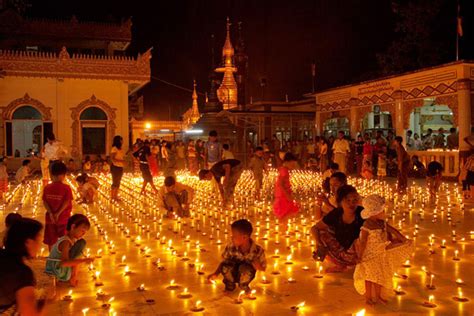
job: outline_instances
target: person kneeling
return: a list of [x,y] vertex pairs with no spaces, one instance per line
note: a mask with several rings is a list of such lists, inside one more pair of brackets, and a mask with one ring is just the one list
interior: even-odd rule
[[71,286],[77,286],[77,266],[82,263],[91,263],[94,258],[89,258],[79,259],[86,245],[86,241],[82,238],[90,228],[90,223],[86,216],[81,214],[75,214],[68,219],[67,226],[67,233],[56,242],[52,248],[49,256],[47,259],[45,272],[55,276],[59,281],[70,282]]
[[180,183],[175,180],[173,176],[167,176],[164,181],[164,186],[161,187],[159,191],[159,198],[158,200],[159,206],[166,209],[168,213],[168,217],[173,217],[175,212],[178,217],[190,217],[189,208],[190,202],[193,200],[194,190],[190,187],[186,185]]
[[237,283],[241,289],[247,293],[245,294],[250,294],[250,289],[249,284],[255,277],[257,271],[265,271],[266,267],[266,261],[264,249],[255,243],[251,237],[253,229],[251,223],[243,218],[232,223],[231,227],[232,233],[232,243],[227,246],[222,254],[223,260],[214,273],[207,277],[211,281],[217,278],[221,273],[224,277],[223,282],[225,285],[225,290],[230,292],[234,290]]

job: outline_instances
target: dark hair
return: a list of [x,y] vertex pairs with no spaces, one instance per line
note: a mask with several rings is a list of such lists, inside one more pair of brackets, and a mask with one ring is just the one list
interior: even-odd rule
[[234,221],[231,225],[231,229],[236,230],[246,235],[251,236],[253,229],[252,225],[248,220],[244,219],[239,219],[241,220]]
[[201,169],[198,174],[200,180],[203,180],[210,171],[210,170],[205,169]]
[[167,176],[164,180],[164,184],[166,187],[170,187],[176,184],[176,182],[175,178],[171,176]]
[[79,183],[82,184],[86,182],[86,177],[84,175],[81,175],[77,176],[75,180]]
[[31,160],[27,159],[26,159],[22,161],[22,166],[26,166],[31,163]]
[[342,200],[346,198],[349,194],[356,193],[356,194],[358,193],[355,187],[354,187],[350,185],[343,185],[337,190],[336,195],[336,200],[338,204],[342,202]]
[[5,157],[0,157],[0,163],[4,162]]
[[401,144],[403,142],[403,138],[400,136],[396,136],[395,139],[395,141],[399,142]]
[[283,162],[284,160],[284,162],[297,161],[297,158],[291,153],[286,153],[284,156]]
[[85,162],[87,162],[91,160],[91,159],[89,155],[86,155],[85,158]]
[[209,133],[209,136],[212,137],[217,137],[218,136],[217,131],[213,130],[212,129]]
[[8,230],[5,240],[5,249],[8,253],[13,255],[19,258],[24,257],[29,257],[29,255],[25,244],[28,239],[34,240],[36,238],[43,228],[43,225],[38,221],[33,219],[27,218],[21,218],[13,223],[11,227]]
[[11,212],[13,213],[9,213],[5,218],[5,225],[7,228],[12,226],[12,224],[19,220],[23,218],[20,214]]
[[338,133],[338,134],[342,134],[345,135],[345,132],[343,130],[339,130]]
[[223,144],[223,149],[228,150],[230,149],[228,148],[230,148],[228,144]]
[[330,169],[339,170],[339,164],[335,163],[330,163],[329,167]]
[[75,225],[73,226],[77,227],[81,225],[86,225],[89,229],[90,227],[90,222],[86,216],[82,214],[73,214],[68,220],[66,228],[68,232],[69,231],[72,229],[72,225]]
[[114,136],[113,140],[112,147],[116,147],[117,149],[121,149],[122,145],[122,142],[123,138],[119,135],[115,135],[117,136]]
[[452,127],[451,129],[450,127],[450,133],[456,132],[456,128]]
[[258,145],[255,149],[255,151],[263,151],[263,147],[259,146]]
[[47,140],[55,141],[53,140],[55,140],[55,136],[54,133],[51,133],[47,135]]
[[330,177],[330,178],[334,178],[341,182],[341,183],[346,184],[347,184],[347,176],[342,172],[337,172],[333,173]]
[[54,162],[51,168],[51,174],[52,176],[56,176],[65,175],[67,172],[67,167],[64,163],[60,162]]
[[433,161],[429,163],[427,167],[427,176],[430,177],[434,177],[441,174],[442,173],[444,169],[440,162],[435,161]]

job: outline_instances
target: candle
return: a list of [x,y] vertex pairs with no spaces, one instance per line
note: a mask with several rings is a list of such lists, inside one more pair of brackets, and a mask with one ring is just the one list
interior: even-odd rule
[[307,266],[305,266],[301,269],[304,271],[309,271],[309,267]]
[[395,290],[394,290],[397,296],[398,295],[404,295],[405,293],[402,289],[402,288],[399,284]]
[[183,293],[182,291],[179,295],[178,293],[178,298],[183,298],[181,299],[188,298],[192,297],[193,296],[189,293],[188,288],[184,288]]
[[124,273],[123,271],[124,276],[127,276],[131,274],[131,271],[128,265],[127,264],[124,268]]
[[457,283],[455,284],[462,285],[464,284],[464,281],[462,279],[458,278],[458,280],[457,278],[455,282]]
[[434,284],[433,283],[434,276],[432,273],[430,276],[430,280],[426,287],[431,290],[434,290],[435,288]]
[[269,279],[268,281],[265,275],[263,275],[261,281],[262,284],[269,284],[270,283]]
[[443,238],[442,243],[440,247],[442,248],[446,248],[446,244],[445,246],[446,242],[446,240],[444,239]]
[[254,289],[255,290],[251,290],[251,292],[247,295],[247,299],[251,300],[255,300],[256,298],[255,293],[256,295],[256,290]]
[[171,280],[167,288],[168,289],[172,290],[173,289],[177,289],[179,286],[176,284],[174,279],[172,280]]
[[111,307],[111,303],[114,299],[114,297],[110,297],[108,301],[102,304],[102,307],[106,309],[110,308]]
[[469,301],[469,299],[463,296],[463,293],[461,289],[458,289],[458,293],[457,296],[455,296],[452,298],[456,301],[461,302],[465,302]]
[[299,310],[304,308],[305,304],[305,301],[304,301],[300,303],[295,306],[292,306],[291,309],[295,311]]
[[139,291],[145,291],[145,286],[146,285],[142,284],[136,289]]
[[246,292],[242,290],[239,294],[236,300],[235,301],[236,304],[240,304],[244,301],[243,300],[242,298],[245,293]]
[[455,250],[453,260],[455,261],[459,261],[460,259],[458,256],[459,251],[457,250]]
[[82,312],[83,316],[86,316],[88,311],[89,311],[89,308],[86,308],[82,309]]
[[120,262],[119,266],[125,266],[126,264],[125,263],[126,257],[124,254],[121,258],[121,264]]
[[68,294],[63,297],[63,300],[66,301],[72,301],[73,297],[72,299],[72,290],[69,290]]
[[406,260],[404,264],[402,266],[406,268],[407,268],[411,267],[410,260]]
[[437,306],[434,302],[434,296],[432,295],[430,295],[428,301],[426,301],[422,304],[424,307],[433,308]]
[[323,270],[323,268],[320,264],[319,266],[319,262],[318,261],[317,274],[313,277],[318,278],[323,278],[322,272]]
[[103,284],[100,279],[100,271],[96,271],[95,274],[95,286],[102,286]]
[[201,300],[197,300],[199,301],[196,301],[194,305],[191,309],[191,311],[195,312],[199,312],[204,310],[204,307],[202,307],[201,302],[202,304]]
[[273,268],[272,274],[276,275],[280,273],[278,270],[278,262],[275,262]]
[[292,255],[288,255],[286,259],[285,265],[286,264],[293,264],[291,260],[292,260]]
[[272,257],[275,258],[279,258],[280,257],[279,254],[279,249],[275,249],[274,254]]
[[287,279],[288,283],[296,283],[296,280],[294,278],[290,277]]

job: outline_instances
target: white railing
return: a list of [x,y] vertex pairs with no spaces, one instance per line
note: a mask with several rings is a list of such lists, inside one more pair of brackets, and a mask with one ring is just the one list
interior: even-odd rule
[[457,177],[459,173],[460,167],[459,150],[440,150],[432,149],[434,150],[422,151],[410,151],[408,152],[410,156],[417,155],[422,163],[427,167],[430,162],[436,161],[442,164],[444,168],[443,176],[448,177]]

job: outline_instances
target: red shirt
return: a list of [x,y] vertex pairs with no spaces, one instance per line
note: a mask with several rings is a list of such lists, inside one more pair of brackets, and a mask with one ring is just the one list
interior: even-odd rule
[[[68,185],[61,182],[54,182],[49,184],[44,188],[43,195],[42,199],[50,208],[53,214],[56,214],[59,210],[61,206],[66,200],[67,206],[63,212],[60,214],[57,223],[66,225],[72,210],[72,200],[73,198],[71,189]],[[51,224],[50,216],[46,215],[46,223]]]

